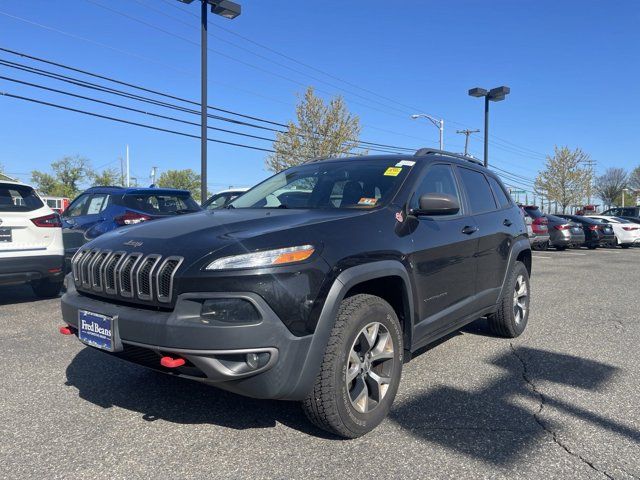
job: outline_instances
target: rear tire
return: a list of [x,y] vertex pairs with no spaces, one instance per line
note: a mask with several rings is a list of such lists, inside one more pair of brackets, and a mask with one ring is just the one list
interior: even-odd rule
[[630,248],[631,245],[627,244],[620,244],[621,248],[626,249]]
[[35,295],[40,298],[52,298],[57,297],[60,293],[62,289],[63,285],[63,281],[51,281],[48,279],[45,279],[32,282],[31,285]]
[[312,391],[303,402],[304,412],[311,422],[320,428],[345,438],[355,438],[363,435],[374,429],[387,416],[399,386],[402,368],[403,350],[403,333],[394,309],[382,298],[367,294],[357,294],[342,301],[326,349],[322,364]]
[[505,284],[501,297],[498,302],[496,313],[492,314],[487,317],[489,326],[492,332],[497,335],[509,338],[515,338],[523,333],[528,323],[530,295],[530,284],[528,271],[522,262],[516,261]]

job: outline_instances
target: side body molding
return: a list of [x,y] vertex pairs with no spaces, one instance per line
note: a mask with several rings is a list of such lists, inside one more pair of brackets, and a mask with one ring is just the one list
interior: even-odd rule
[[[396,276],[402,279],[405,289],[405,302],[409,306],[405,321],[405,339],[407,339],[407,332],[411,333],[414,321],[413,294],[409,276],[404,265],[400,262],[395,260],[382,260],[352,267],[340,273],[334,282],[328,294],[324,305],[306,357],[300,369],[300,375],[296,384],[289,393],[284,395],[284,398],[303,399],[311,390],[320,368],[326,348],[337,314],[339,306],[345,295],[353,286],[366,281],[388,276]],[[406,350],[411,345],[405,345]]]

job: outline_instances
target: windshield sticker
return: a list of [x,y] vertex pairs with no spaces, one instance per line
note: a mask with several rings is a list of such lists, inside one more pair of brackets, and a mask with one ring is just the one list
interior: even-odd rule
[[372,206],[376,204],[377,200],[376,198],[371,198],[363,197],[358,201],[358,205],[367,205]]
[[398,176],[402,169],[401,167],[388,167],[384,173],[384,176]]
[[415,161],[407,160],[403,160],[394,165],[397,167],[409,166],[410,167],[414,166],[416,162]]

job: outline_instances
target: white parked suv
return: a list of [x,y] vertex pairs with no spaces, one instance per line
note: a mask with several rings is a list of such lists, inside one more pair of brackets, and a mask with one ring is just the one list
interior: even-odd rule
[[52,297],[58,295],[62,287],[64,275],[64,251],[60,216],[46,205],[31,186],[19,182],[0,180],[0,285],[29,283],[38,297]]

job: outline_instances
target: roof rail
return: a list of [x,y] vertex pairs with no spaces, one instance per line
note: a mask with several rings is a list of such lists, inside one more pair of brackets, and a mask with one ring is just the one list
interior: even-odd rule
[[419,149],[415,152],[414,156],[422,156],[430,154],[436,154],[444,156],[452,157],[470,162],[479,165],[484,166],[483,162],[473,157],[467,156],[461,154],[427,147]]

